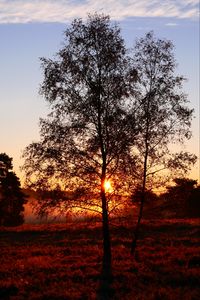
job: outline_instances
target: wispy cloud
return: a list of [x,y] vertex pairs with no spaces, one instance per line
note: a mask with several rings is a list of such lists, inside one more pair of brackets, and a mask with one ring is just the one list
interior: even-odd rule
[[169,22],[171,23],[167,23],[164,25],[174,27],[179,25],[177,23]]
[[198,19],[199,9],[199,0],[150,0],[152,1],[146,0],[95,0],[0,0],[0,23],[17,23],[40,22],[65,22],[70,21],[74,18],[79,17],[85,18],[89,12],[102,12],[110,15],[114,19],[118,20],[127,18],[128,17],[165,17]]

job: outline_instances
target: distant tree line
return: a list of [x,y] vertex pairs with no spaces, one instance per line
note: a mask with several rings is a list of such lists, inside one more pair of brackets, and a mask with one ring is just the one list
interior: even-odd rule
[[26,196],[23,192],[20,185],[20,180],[12,170],[13,169],[12,160],[6,153],[0,153],[0,226],[17,226],[23,224],[24,220],[24,216],[23,213],[24,209],[24,205],[27,201]]
[[[166,187],[166,191],[158,194],[150,190],[146,190],[146,199],[144,213],[144,217],[151,218],[200,218],[200,187],[197,183],[197,180],[186,178],[175,178],[171,184]],[[141,200],[141,188],[136,187],[135,191],[132,196],[133,204],[139,205]]]
[[185,217],[192,218],[196,217],[199,218],[200,216],[200,185],[197,185],[197,180],[190,179],[186,178],[178,178],[174,179],[174,181],[175,185],[167,186],[167,192],[162,195],[163,198],[168,205],[170,204],[169,208],[173,211],[175,212],[175,217]]

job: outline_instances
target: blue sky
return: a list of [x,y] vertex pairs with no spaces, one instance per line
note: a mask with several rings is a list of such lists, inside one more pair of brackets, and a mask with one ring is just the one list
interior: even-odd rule
[[[39,136],[38,122],[40,117],[44,117],[48,113],[48,108],[44,99],[38,94],[39,86],[42,80],[39,57],[45,57],[52,58],[61,46],[63,39],[63,32],[73,19],[77,17],[85,18],[88,13],[101,12],[110,15],[113,21],[117,21],[122,30],[122,34],[128,47],[132,46],[136,38],[143,36],[146,32],[153,30],[158,37],[171,39],[175,46],[175,56],[179,65],[178,72],[189,79],[184,88],[188,96],[190,107],[195,108],[195,118],[192,125],[193,137],[185,149],[190,151],[199,156],[199,115],[200,111],[199,102],[199,0],[142,0],[138,1],[132,0],[53,0],[46,1],[30,0],[0,0],[0,85],[1,89],[0,104],[0,152],[5,152],[13,158],[14,168],[18,176],[22,176],[18,167],[24,162],[20,157],[24,148],[33,141],[38,140]],[[196,179],[200,179],[199,160],[190,176]]]

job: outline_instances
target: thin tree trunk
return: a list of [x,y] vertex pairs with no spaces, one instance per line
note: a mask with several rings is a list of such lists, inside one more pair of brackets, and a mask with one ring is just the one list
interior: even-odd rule
[[131,245],[131,254],[134,255],[135,255],[136,248],[137,246],[137,242],[138,240],[140,227],[141,221],[143,214],[143,210],[145,199],[145,193],[142,192],[141,198],[140,209],[137,222],[133,237]]
[[146,148],[144,160],[144,166],[143,177],[142,190],[141,197],[140,208],[137,222],[133,237],[133,239],[131,245],[131,254],[134,255],[135,255],[135,251],[137,246],[138,237],[139,237],[140,226],[143,215],[143,210],[145,201],[146,193],[146,184],[147,170],[148,152],[148,121],[147,124],[147,128],[145,144],[146,144]]

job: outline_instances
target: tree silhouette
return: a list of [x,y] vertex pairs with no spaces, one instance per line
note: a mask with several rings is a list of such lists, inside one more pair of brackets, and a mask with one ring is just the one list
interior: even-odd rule
[[193,189],[193,190],[190,196],[189,197],[187,204],[187,215],[190,217],[196,218],[200,218],[200,188],[200,184]]
[[134,253],[138,236],[140,223],[142,216],[145,199],[147,194],[148,184],[152,185],[152,181],[156,176],[158,181],[162,181],[158,175],[163,170],[172,170],[175,175],[179,171],[186,173],[196,161],[196,156],[185,152],[174,153],[170,147],[174,143],[183,143],[184,140],[190,139],[191,135],[190,129],[193,111],[187,107],[187,98],[182,89],[184,77],[176,75],[176,63],[173,52],[173,45],[171,41],[156,38],[153,32],[148,32],[145,37],[136,41],[133,54],[133,65],[137,72],[138,79],[136,85],[137,92],[136,95],[138,108],[137,111],[137,117],[141,124],[139,133],[136,140],[133,154],[138,156],[133,169],[134,177],[138,170],[140,174],[141,198],[140,210],[132,244],[132,253]]
[[162,195],[162,198],[164,198],[169,208],[174,211],[177,217],[200,217],[200,189],[198,185],[197,187],[197,180],[195,180],[187,178],[176,178],[172,181],[176,184],[175,185],[171,185],[167,187],[167,192]]
[[0,224],[4,226],[16,226],[20,225],[24,222],[24,218],[23,214],[24,208],[23,206],[26,202],[26,195],[22,192],[19,179],[16,175],[12,170],[13,166],[12,165],[12,159],[6,153],[1,153],[0,156]]
[[109,276],[111,269],[111,253],[109,223],[109,216],[110,203],[105,188],[105,181],[113,178],[113,185],[119,179],[121,158],[129,151],[130,141],[136,132],[133,131],[134,123],[128,116],[133,110],[133,104],[126,105],[126,100],[133,96],[134,92],[135,73],[127,56],[123,40],[120,35],[120,30],[116,25],[112,25],[108,16],[95,14],[89,16],[85,23],[80,19],[74,20],[71,25],[65,32],[65,43],[63,47],[58,53],[55,60],[42,58],[42,67],[44,71],[44,80],[41,87],[41,93],[50,105],[51,111],[47,119],[40,120],[40,128],[41,142],[33,143],[26,148],[24,154],[25,161],[24,168],[29,186],[49,190],[53,188],[62,189],[68,191],[69,199],[45,199],[40,207],[46,210],[50,207],[61,205],[63,210],[73,206],[101,211],[102,217],[103,239],[103,266],[105,276]]

